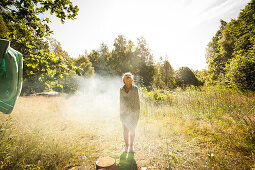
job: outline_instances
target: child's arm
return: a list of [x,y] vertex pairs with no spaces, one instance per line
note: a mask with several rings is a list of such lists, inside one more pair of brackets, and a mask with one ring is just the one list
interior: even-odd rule
[[135,101],[136,107],[135,105],[136,111],[140,113],[140,105],[139,92],[138,88],[136,88],[135,95]]
[[124,110],[124,106],[123,108],[124,104],[122,93],[120,88],[120,115],[122,115]]

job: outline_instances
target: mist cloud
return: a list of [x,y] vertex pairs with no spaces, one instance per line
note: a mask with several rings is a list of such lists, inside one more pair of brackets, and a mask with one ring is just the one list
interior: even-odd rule
[[96,76],[89,78],[81,78],[79,81],[79,89],[77,94],[70,96],[66,97],[65,102],[61,108],[61,113],[65,116],[72,118],[77,118],[82,121],[91,120],[92,117],[99,120],[116,119],[119,115],[119,92],[120,88],[123,84],[122,80],[120,76],[112,77],[104,77],[96,75]]

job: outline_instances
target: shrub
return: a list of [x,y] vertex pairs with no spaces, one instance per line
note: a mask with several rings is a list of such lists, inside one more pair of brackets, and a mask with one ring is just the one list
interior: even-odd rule
[[180,69],[176,71],[176,84],[181,87],[189,86],[191,85],[198,86],[203,84],[198,80],[193,72],[187,67],[181,67]]
[[255,55],[253,54],[252,56],[252,54],[248,56],[242,56],[238,55],[234,58],[231,61],[227,66],[226,71],[227,69],[226,80],[230,87],[233,87],[241,90],[244,91],[246,90],[255,91]]

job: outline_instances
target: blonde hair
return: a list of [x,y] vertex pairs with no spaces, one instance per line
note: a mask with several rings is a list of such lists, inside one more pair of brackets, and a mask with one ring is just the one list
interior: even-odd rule
[[130,72],[125,72],[127,73],[123,73],[122,78],[123,83],[124,81],[124,77],[127,75],[131,75],[132,80],[134,80],[134,75]]

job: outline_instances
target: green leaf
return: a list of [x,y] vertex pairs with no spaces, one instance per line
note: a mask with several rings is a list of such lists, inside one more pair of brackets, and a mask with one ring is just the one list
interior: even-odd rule
[[27,45],[27,48],[32,49],[34,47],[31,45]]

